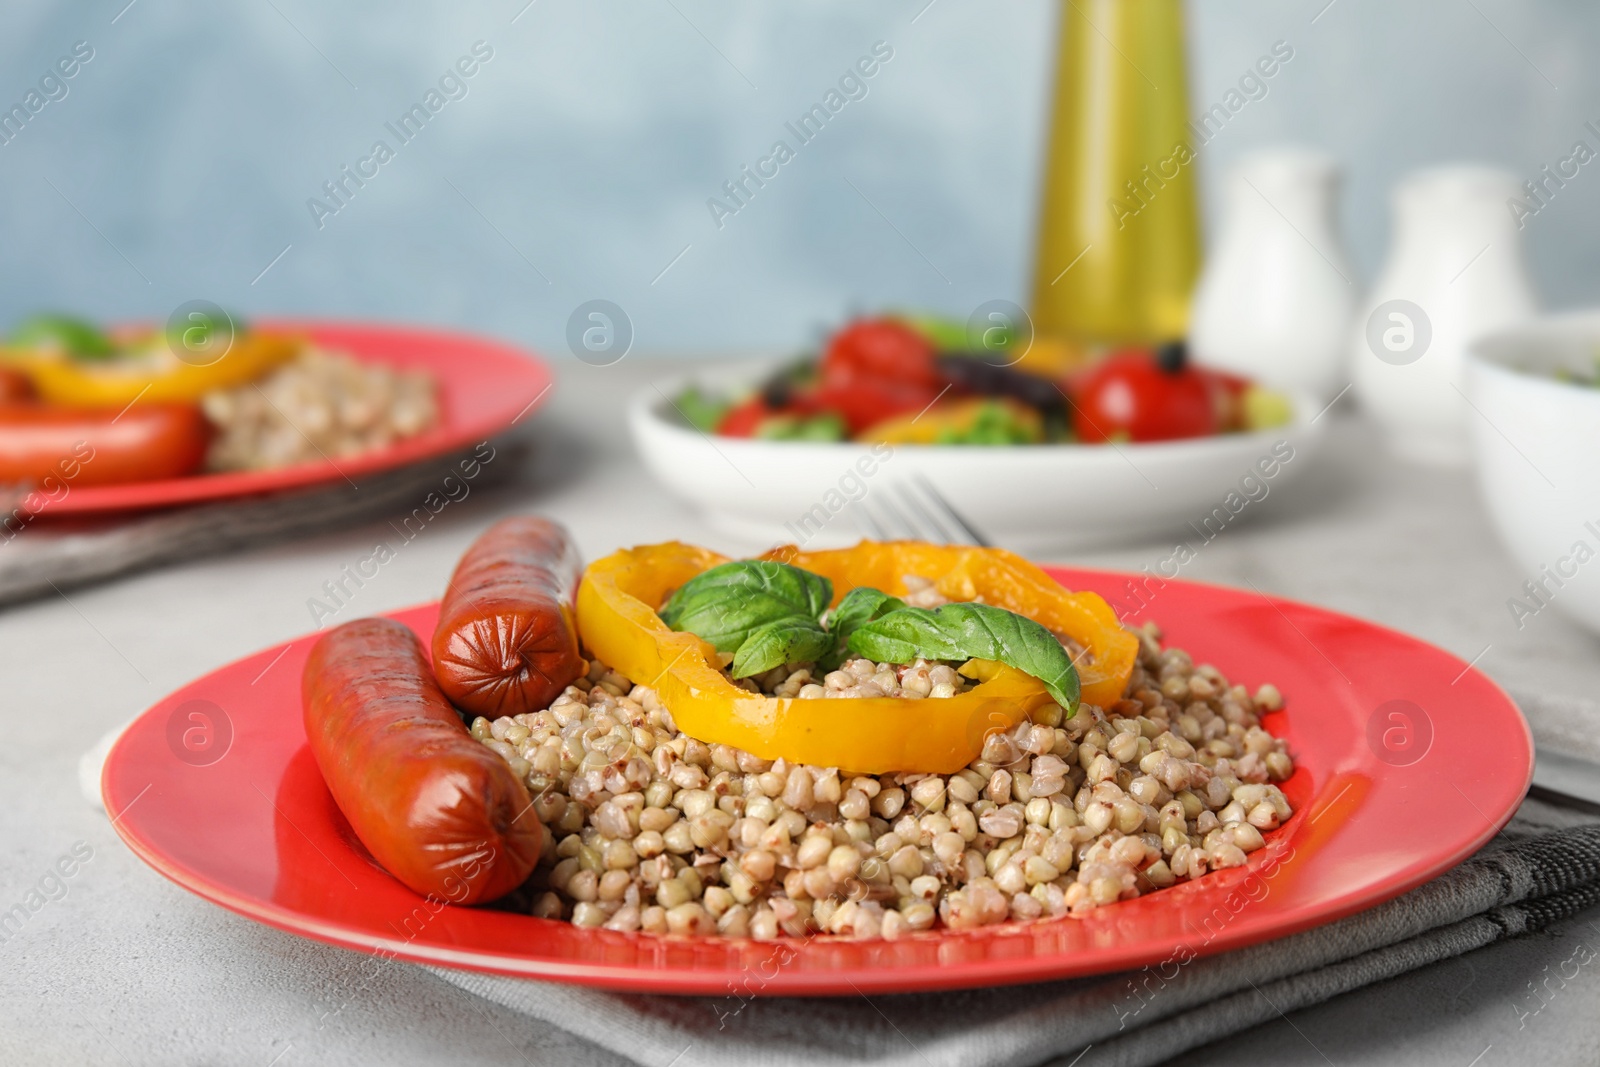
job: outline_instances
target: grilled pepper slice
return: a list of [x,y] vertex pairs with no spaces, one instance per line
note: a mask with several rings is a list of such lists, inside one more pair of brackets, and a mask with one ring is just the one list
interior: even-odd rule
[[[864,773],[910,772],[953,773],[977,757],[989,732],[1008,729],[1051,698],[1041,683],[1026,674],[993,661],[968,661],[959,670],[981,684],[953,698],[913,701],[894,698],[839,700],[777,698],[753,694],[733,684],[717,667],[716,650],[694,634],[669,630],[655,610],[680,584],[728,559],[709,550],[674,542],[619,551],[589,565],[576,599],[579,632],[588,650],[615,669],[658,693],[678,728],[701,741],[733,745],[763,758],[837,767]],[[1137,641],[1118,626],[1109,606],[1091,594],[1069,594],[1032,565],[999,550],[947,548],[903,541],[889,544],[864,543],[856,549],[807,554],[790,547],[768,554],[833,578],[836,600],[858,584],[904,593],[903,574],[943,574],[940,585],[1027,614],[1054,629],[1074,634],[1091,651],[1094,662],[1084,662],[1085,698],[1107,703],[1121,696],[1137,650]]]
[[897,444],[1021,444],[1036,443],[1043,440],[1043,421],[1038,410],[1016,400],[997,397],[978,397],[941,402],[922,412],[899,416],[876,423],[858,435],[858,440]]
[[196,403],[207,392],[243,385],[260,378],[275,367],[297,356],[303,344],[297,337],[265,333],[250,333],[237,336],[227,353],[214,362],[203,365],[185,362],[171,353],[159,336],[116,354],[91,360],[77,358],[57,349],[8,349],[5,360],[28,376],[41,401],[66,406],[119,408],[137,400],[142,403]]

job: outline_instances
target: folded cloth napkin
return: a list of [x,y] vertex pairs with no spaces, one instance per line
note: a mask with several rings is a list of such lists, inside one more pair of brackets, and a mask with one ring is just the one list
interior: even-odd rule
[[1400,898],[1330,925],[1234,952],[1193,960],[1173,980],[1136,982],[1137,973],[960,992],[830,999],[682,997],[620,994],[566,985],[428,968],[458,987],[582,1037],[646,1067],[774,1067],[870,1064],[876,1067],[1097,1067],[1157,1064],[1190,1049],[1366,985],[1512,937],[1537,930],[1600,902],[1600,820],[1529,799],[1502,833],[1472,859]]
[[[1128,973],[1059,982],[957,992],[833,999],[680,997],[626,994],[429,967],[445,981],[553,1027],[568,1031],[645,1067],[773,1067],[866,1064],[876,1067],[1101,1067],[1158,1064],[1183,1052],[1352,990],[1519,935],[1534,932],[1600,902],[1600,818],[1529,798],[1498,836],[1468,861],[1395,900],[1326,926],[1257,946],[1192,961],[1168,982]],[[1576,752],[1595,759],[1591,738],[1600,708],[1590,702],[1522,694],[1518,702],[1544,741],[1571,740]]]

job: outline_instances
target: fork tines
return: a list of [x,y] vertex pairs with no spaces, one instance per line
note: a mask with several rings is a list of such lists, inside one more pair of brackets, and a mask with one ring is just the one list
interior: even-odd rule
[[988,547],[992,544],[976,527],[963,517],[925,476],[916,473],[907,481],[880,483],[880,491],[871,493],[852,504],[851,514],[864,536],[884,540],[900,537],[952,544],[967,544]]

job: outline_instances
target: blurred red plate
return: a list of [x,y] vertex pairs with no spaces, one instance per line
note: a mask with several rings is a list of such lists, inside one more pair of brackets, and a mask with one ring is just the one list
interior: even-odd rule
[[[613,933],[489,909],[433,906],[383,873],[354,837],[321,780],[304,740],[298,679],[314,635],[251,656],[192,683],[148,710],[121,736],[104,769],[103,796],[119,833],[140,857],[180,886],[250,918],[315,940],[422,963],[628,990],[691,994],[826,995],[974,987],[1112,972],[1245,946],[1323,924],[1398,895],[1460,862],[1488,841],[1512,815],[1531,781],[1533,747],[1520,711],[1493,682],[1455,657],[1411,637],[1326,610],[1242,591],[1175,581],[1162,587],[1142,614],[1160,619],[1168,640],[1251,687],[1273,681],[1288,697],[1286,710],[1268,717],[1268,729],[1288,738],[1299,768],[1285,788],[1297,812],[1246,865],[1072,919],[923,934],[891,942],[819,938],[766,942]],[[1056,579],[1121,601],[1130,575],[1055,568]],[[432,633],[436,604],[395,614],[425,637]]]
[[97,514],[218,500],[348,480],[464,449],[511,426],[543,399],[553,382],[549,368],[531,354],[504,344],[471,335],[401,327],[294,320],[264,320],[254,325],[276,331],[304,334],[319,346],[347,353],[360,361],[427,370],[436,380],[441,418],[434,428],[390,446],[354,456],[263,471],[202,474],[173,479],[114,485],[74,487],[63,497],[38,511],[41,516]]

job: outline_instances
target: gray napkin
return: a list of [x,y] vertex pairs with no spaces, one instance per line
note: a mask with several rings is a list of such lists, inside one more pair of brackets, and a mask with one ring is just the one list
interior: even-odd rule
[[[458,987],[571,1033],[645,1067],[788,1067],[794,1065],[870,1064],[876,1067],[1099,1067],[1157,1064],[1188,1050],[1355,989],[1510,938],[1532,932],[1600,902],[1600,819],[1528,798],[1505,829],[1473,858],[1402,897],[1324,927],[1230,953],[1194,960],[1165,982],[1128,973],[1060,982],[958,992],[831,999],[681,997],[621,994],[567,985],[427,968]],[[1538,701],[1524,701],[1536,722]]]
[[[407,518],[432,495],[436,501],[462,492],[458,463],[473,454],[468,450],[327,485],[141,513],[56,520],[46,513],[9,538],[0,537],[0,605],[23,601],[162,565],[307,535],[379,517]],[[529,446],[524,440],[496,438],[496,460],[473,466],[478,472],[468,492],[508,480],[526,456]]]

